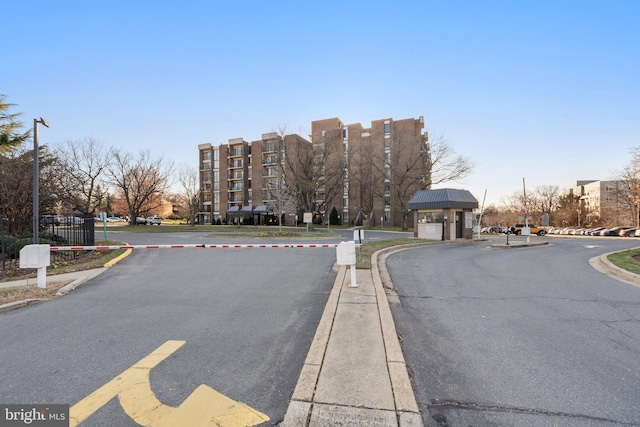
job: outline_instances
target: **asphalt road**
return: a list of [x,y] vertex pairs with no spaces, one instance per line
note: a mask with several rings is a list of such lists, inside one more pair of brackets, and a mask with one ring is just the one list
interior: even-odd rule
[[640,242],[631,239],[549,238],[551,244],[546,246],[505,250],[489,248],[487,243],[443,245],[406,250],[389,256],[387,266],[402,304],[391,307],[408,365],[413,375],[416,396],[426,426],[605,426],[640,425],[640,288],[617,281],[594,270],[587,262],[591,257],[607,252],[639,246]]
[[[265,250],[233,249],[158,249],[140,250],[67,296],[0,315],[0,403],[63,403],[73,405],[129,368],[169,340],[186,341],[183,345],[150,372],[150,383],[155,396],[164,404],[177,407],[199,386],[203,384],[268,416],[270,421],[263,425],[275,425],[282,420],[335,277],[331,269],[335,261],[335,251],[330,249],[283,249]],[[116,399],[111,399],[82,425],[111,426],[137,426],[124,412]],[[141,243],[148,238],[155,243],[166,241],[185,243],[194,236],[145,235],[130,234],[129,243]]]
[[[35,404],[63,403],[74,406],[97,390],[115,390],[105,385],[115,378],[133,378],[131,367],[151,355],[161,346],[180,341],[166,358],[148,371],[150,392],[134,393],[133,409],[155,404],[152,399],[174,408],[191,399],[190,394],[203,385],[270,418],[264,425],[277,425],[283,418],[335,278],[332,268],[335,261],[335,249],[193,249],[137,249],[131,256],[66,296],[0,315],[0,403]],[[211,237],[210,233],[135,233],[109,231],[108,238],[133,244],[260,243],[259,239]],[[138,426],[123,409],[123,397],[114,396],[80,425],[115,426]],[[312,242],[337,242],[353,239],[353,231],[336,230],[335,236],[325,239],[314,238]],[[364,241],[410,236],[406,233],[367,232]],[[270,239],[268,243],[292,243],[291,239]],[[218,407],[228,407],[226,399]],[[194,425],[186,418],[183,425]]]

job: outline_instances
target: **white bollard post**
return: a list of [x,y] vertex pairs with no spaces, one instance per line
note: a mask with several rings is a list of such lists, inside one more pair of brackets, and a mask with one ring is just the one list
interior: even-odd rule
[[42,267],[37,268],[37,287],[40,288],[46,288],[46,266]]
[[349,287],[353,288],[357,288],[358,286],[356,280],[356,270],[355,265],[351,265],[350,268],[351,281],[349,285]]
[[358,287],[356,280],[356,262],[355,241],[340,242],[336,248],[337,264],[340,265],[350,265],[351,282],[349,287]]

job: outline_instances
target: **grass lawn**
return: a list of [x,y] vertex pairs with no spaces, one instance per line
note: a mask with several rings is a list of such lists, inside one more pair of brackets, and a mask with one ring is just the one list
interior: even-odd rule
[[628,271],[636,274],[640,274],[640,249],[633,249],[624,251],[611,254],[606,257],[610,262],[619,267]]

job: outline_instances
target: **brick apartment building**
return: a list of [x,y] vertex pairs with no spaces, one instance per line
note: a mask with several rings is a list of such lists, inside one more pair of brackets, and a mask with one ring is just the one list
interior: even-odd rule
[[327,222],[334,207],[338,213],[340,223],[402,226],[409,199],[416,191],[430,188],[430,155],[427,135],[423,130],[425,121],[421,118],[400,120],[384,119],[373,121],[367,129],[359,123],[345,124],[338,118],[312,121],[310,141],[296,134],[283,136],[276,133],[263,134],[260,140],[249,142],[236,138],[218,146],[204,144],[198,145],[201,193],[201,205],[199,220],[201,224],[241,221],[257,224],[276,223],[279,216],[286,225],[301,221],[303,212],[310,211]]

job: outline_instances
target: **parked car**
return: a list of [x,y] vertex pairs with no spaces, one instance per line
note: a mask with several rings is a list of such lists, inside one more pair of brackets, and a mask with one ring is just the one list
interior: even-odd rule
[[107,217],[105,221],[108,222],[122,222],[123,220],[119,217]]
[[[544,228],[540,227],[536,227],[536,226],[532,224],[527,224],[530,229],[530,234],[536,234],[540,236],[544,236],[546,234],[546,230]],[[522,233],[522,228],[525,227],[525,224],[514,224],[511,228],[511,232],[517,235],[523,234]]]
[[618,232],[618,236],[625,237],[624,234],[626,232],[631,229],[633,229],[633,227],[630,227],[626,226],[624,227],[620,227],[620,228]]
[[146,224],[148,225],[152,225],[156,224],[157,225],[161,225],[161,218],[157,216],[146,217]]
[[57,216],[53,215],[43,215],[42,217],[42,221],[43,225],[56,225],[56,226],[60,225],[60,222]]
[[74,215],[68,215],[66,216],[61,216],[60,219],[61,224],[66,225],[78,225],[83,223],[84,222],[83,218],[78,217]]
[[619,233],[622,228],[623,227],[613,227],[611,228],[605,229],[600,232],[600,235],[605,236],[619,236]]
[[636,228],[627,228],[629,229],[622,230],[618,233],[622,237],[634,237],[635,235]]
[[586,234],[592,236],[594,236],[599,235],[600,231],[604,229],[604,227],[598,227],[594,228],[587,230]]
[[146,218],[142,217],[137,217],[135,221],[135,224],[138,225],[146,225],[147,223]]

